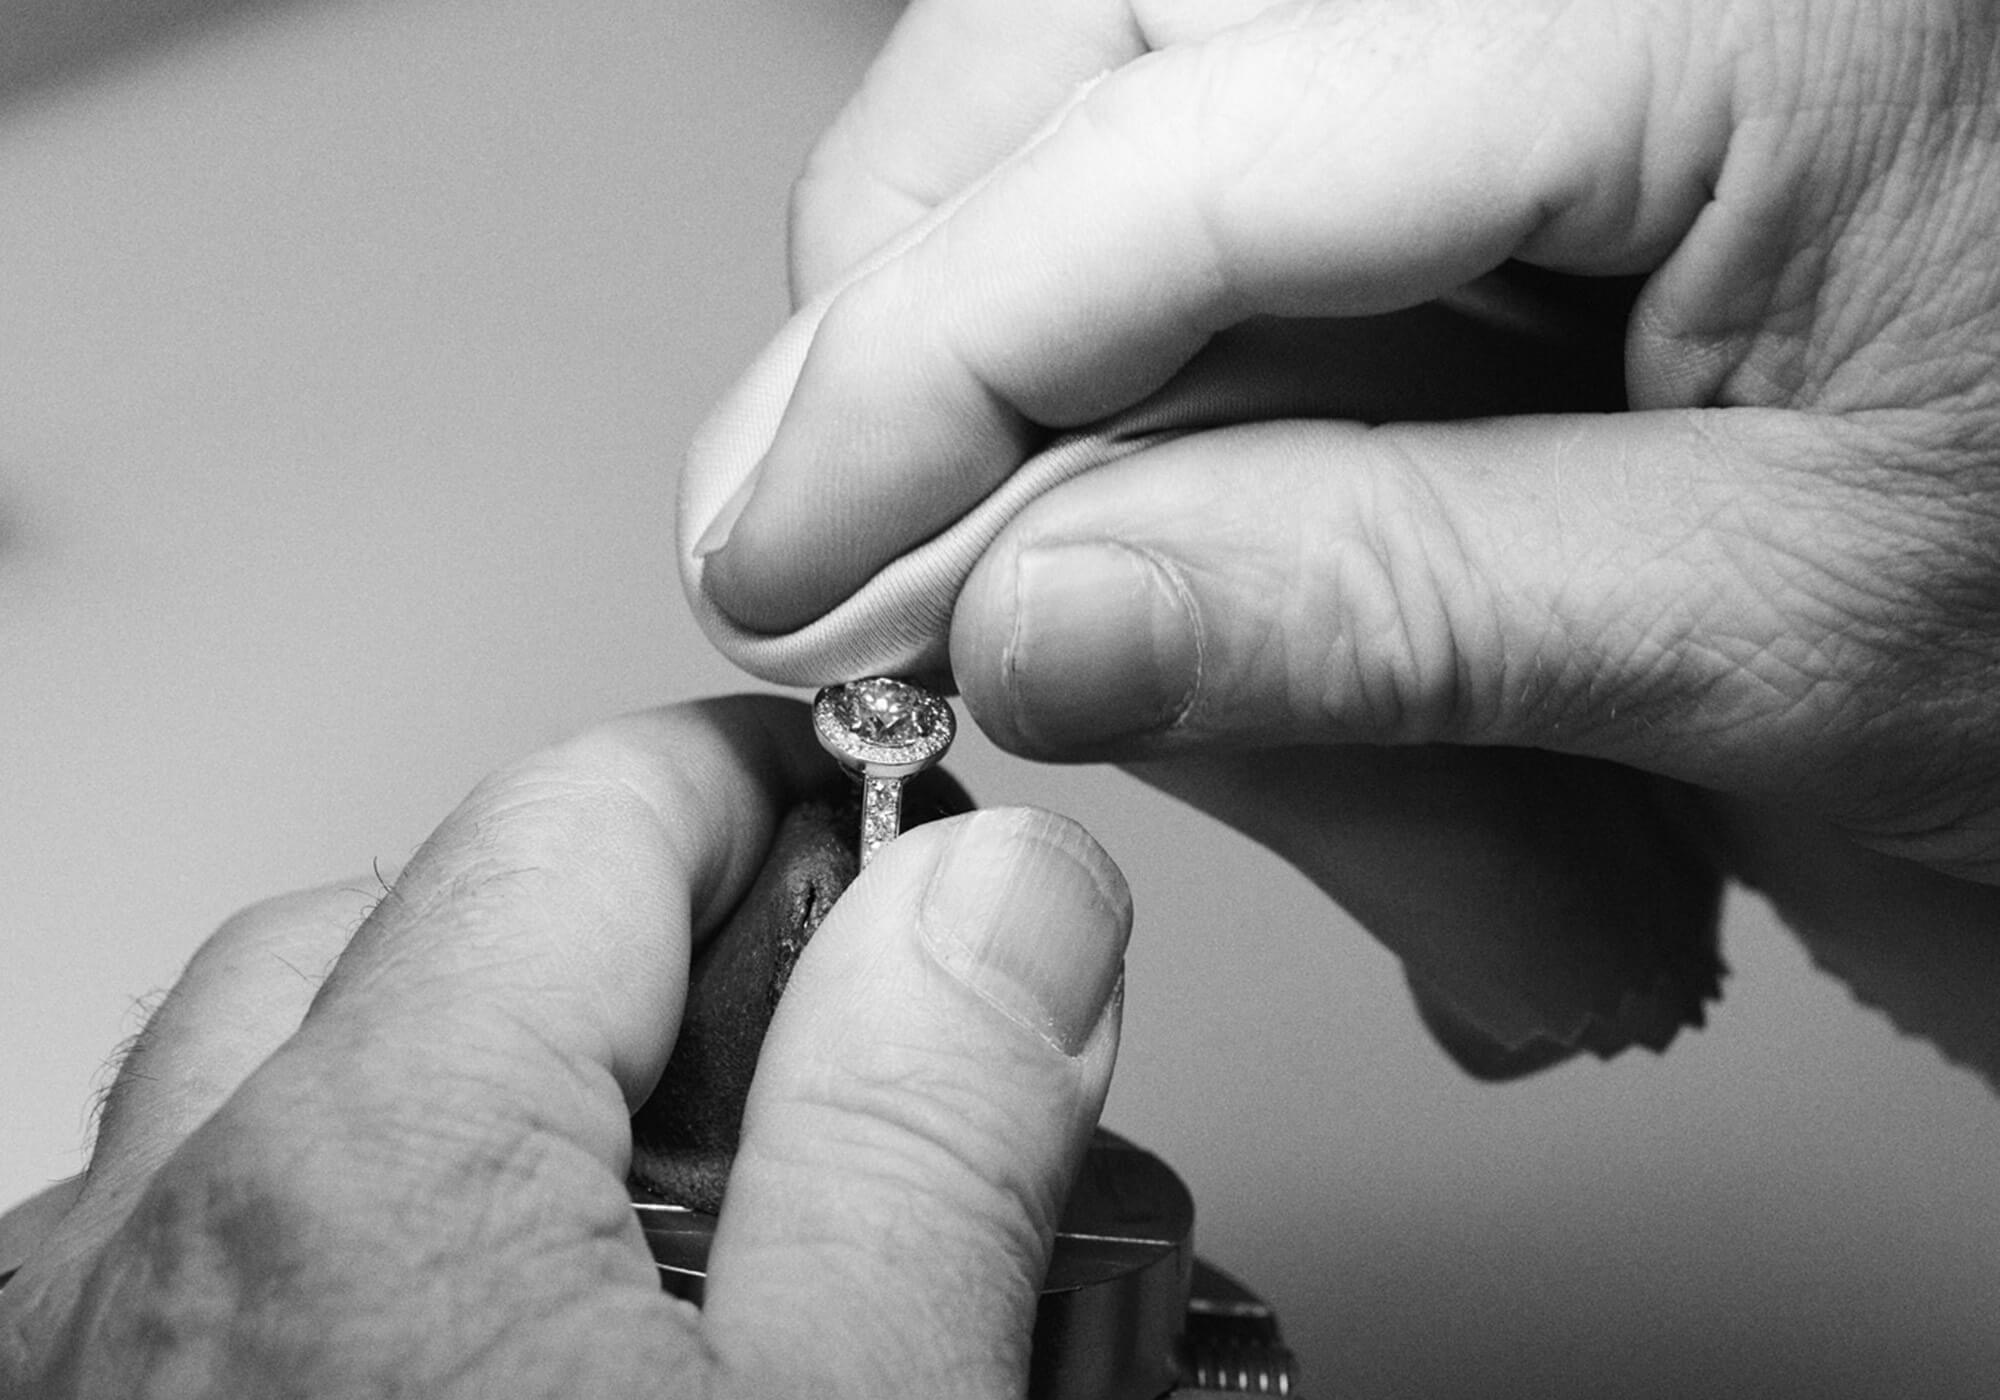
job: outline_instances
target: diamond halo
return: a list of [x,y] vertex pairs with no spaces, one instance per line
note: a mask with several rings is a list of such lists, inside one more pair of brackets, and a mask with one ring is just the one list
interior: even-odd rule
[[814,729],[821,745],[847,768],[870,777],[904,778],[933,766],[948,750],[955,735],[955,719],[949,703],[926,689],[890,677],[872,677],[821,689],[813,704]]
[[862,820],[858,843],[859,862],[865,867],[877,852],[900,833],[902,780],[934,765],[952,744],[956,721],[950,706],[942,698],[921,687],[889,677],[871,677],[820,690],[812,709],[815,732],[822,746],[860,781],[862,789]]

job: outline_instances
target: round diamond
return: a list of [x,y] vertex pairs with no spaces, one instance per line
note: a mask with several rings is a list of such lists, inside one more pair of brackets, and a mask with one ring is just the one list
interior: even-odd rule
[[846,765],[883,776],[906,776],[933,764],[950,746],[956,725],[949,705],[939,697],[918,686],[888,677],[873,677],[822,690],[814,702],[815,729],[823,746]]
[[850,730],[866,742],[891,746],[901,746],[920,742],[935,722],[935,717],[922,702],[928,696],[908,684],[889,678],[871,678],[841,687],[834,703],[837,713]]

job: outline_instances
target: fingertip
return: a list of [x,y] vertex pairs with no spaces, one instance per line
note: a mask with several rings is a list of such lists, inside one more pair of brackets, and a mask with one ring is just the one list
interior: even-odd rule
[[1090,1044],[1114,1000],[1132,920],[1131,894],[1121,872],[1090,834],[1070,819],[1033,808],[1011,808],[972,813],[950,825],[925,884],[918,913],[919,934],[930,957],[977,997],[1066,1056],[1074,1058]]
[[737,627],[766,636],[796,632],[838,608],[910,553],[959,527],[962,517],[1043,445],[1047,432],[992,393],[950,353],[926,345],[888,355],[878,333],[852,325],[904,327],[921,322],[919,312],[897,308],[904,294],[895,275],[884,275],[840,297],[829,308],[756,469],[705,526],[691,548],[706,599]]
[[701,588],[716,608],[736,626],[761,635],[779,635],[802,628],[823,610],[851,590],[856,581],[827,554],[834,541],[845,537],[831,530],[810,531],[802,518],[811,512],[786,509],[785,485],[765,494],[759,490],[766,474],[761,461],[696,543],[693,553],[701,566]]
[[[394,888],[357,931],[316,999],[305,1026],[391,1058],[422,1041],[442,1086],[470,1076],[494,1053],[521,1057],[510,1108],[541,1107],[612,1157],[629,1141],[629,1114],[656,1081],[677,1027],[693,942],[721,921],[754,879],[781,812],[825,770],[796,701],[764,695],[665,707],[611,720],[501,769],[480,783],[426,841]],[[597,1097],[573,1095],[579,1077],[609,1092]],[[533,1095],[559,1084],[539,1106]]]

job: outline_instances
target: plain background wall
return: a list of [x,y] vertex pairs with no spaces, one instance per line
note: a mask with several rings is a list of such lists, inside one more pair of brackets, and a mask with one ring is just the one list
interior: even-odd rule
[[[677,453],[703,409],[781,318],[783,197],[811,138],[855,81],[894,11],[862,0],[338,0],[145,6],[0,3],[0,499],[0,1200],[78,1169],[87,1101],[109,1049],[209,929],[247,901],[400,859],[487,767],[611,712],[744,684],[709,652],[684,614],[667,549]],[[1825,1395],[1938,1397],[2000,1394],[2000,1106],[1982,1083],[1856,1004],[1748,897],[1732,904],[1726,948],[1735,972],[1712,1026],[1667,1056],[1575,1065],[1511,1089],[1469,1084],[1422,1037],[1393,962],[1278,862],[1114,773],[1033,769],[972,743],[958,766],[985,801],[1039,801],[1085,818],[1130,872],[1139,905],[1124,1059],[1108,1120],[1172,1160],[1196,1191],[1204,1247],[1279,1303],[1318,1397]]]

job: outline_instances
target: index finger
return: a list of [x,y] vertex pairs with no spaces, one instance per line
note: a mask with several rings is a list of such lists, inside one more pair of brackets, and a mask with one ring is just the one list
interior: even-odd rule
[[1148,41],[1130,0],[1021,0],[1003,5],[977,0],[915,0],[902,16],[860,88],[817,144],[793,192],[790,241],[792,288],[796,303],[816,297],[877,249],[997,164],[1031,135],[1077,85],[1144,52]]
[[829,772],[798,703],[776,697],[745,697],[630,715],[500,771],[480,784],[424,845],[342,955],[307,1014],[297,1039],[348,1041],[356,1058],[377,1052],[426,1056],[431,1073],[494,1085],[501,1100],[621,1170],[629,1147],[629,1115],[656,1082],[677,1031],[692,944],[731,910],[760,866],[779,814]]
[[906,551],[946,529],[997,487],[1054,430],[1097,424],[1165,387],[1219,331],[1259,315],[1363,317],[1438,298],[1514,256],[1573,272],[1630,272],[1651,266],[1675,244],[1705,200],[1728,131],[1722,65],[1656,55],[1667,41],[1599,11],[1523,0],[1496,7],[1332,5],[1295,9],[1151,52],[1104,77],[1050,128],[891,256],[823,302],[787,405],[740,470],[761,459],[755,484],[694,528],[700,584],[725,616],[753,633],[787,634],[821,615]]
[[800,304],[828,290],[866,257],[1000,164],[1064,105],[1077,87],[1154,49],[1205,39],[1274,6],[1279,0],[916,0],[906,11],[860,88],[816,146],[794,191],[790,243],[794,300]]

